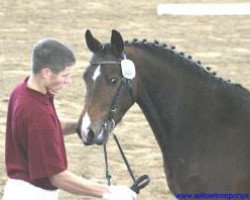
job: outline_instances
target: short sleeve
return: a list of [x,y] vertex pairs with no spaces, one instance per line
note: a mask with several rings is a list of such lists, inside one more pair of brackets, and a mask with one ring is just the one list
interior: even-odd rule
[[67,164],[65,148],[63,137],[60,124],[56,117],[50,114],[42,113],[36,113],[36,115],[31,115],[33,116],[30,122],[30,127],[28,131],[28,165],[31,180],[42,179],[40,178],[48,177],[61,172],[67,168]]

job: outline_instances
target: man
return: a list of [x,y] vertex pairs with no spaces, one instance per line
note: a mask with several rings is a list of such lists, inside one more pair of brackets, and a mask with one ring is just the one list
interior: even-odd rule
[[6,147],[5,151],[6,169],[9,178],[5,186],[3,200],[54,200],[58,199],[58,188],[69,192],[73,194],[101,198],[109,200],[130,200],[136,198],[136,194],[125,186],[107,186],[90,182],[74,174],[67,170],[67,160],[63,138],[63,134],[74,133],[77,124],[76,120],[59,119],[56,113],[53,102],[53,96],[59,92],[64,86],[70,82],[70,77],[75,61],[75,57],[72,51],[66,45],[55,39],[47,38],[36,43],[33,48],[31,61],[32,71],[31,75],[18,85],[15,88],[11,94],[8,109],[6,131]]

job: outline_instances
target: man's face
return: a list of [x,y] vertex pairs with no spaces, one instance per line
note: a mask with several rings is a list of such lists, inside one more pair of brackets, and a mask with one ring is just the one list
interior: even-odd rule
[[61,89],[67,84],[71,82],[71,75],[73,68],[73,66],[68,66],[62,71],[56,74],[51,71],[48,74],[46,79],[45,86],[47,90],[53,93],[56,93]]

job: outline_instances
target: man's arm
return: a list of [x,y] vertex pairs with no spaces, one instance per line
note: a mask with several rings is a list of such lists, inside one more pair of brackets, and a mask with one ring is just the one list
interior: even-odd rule
[[55,175],[51,177],[50,178],[51,183],[56,187],[73,194],[84,196],[89,196],[93,197],[102,198],[105,200],[134,200],[137,196],[135,192],[134,192],[126,186],[107,186],[95,183],[93,183],[88,180],[86,180],[72,173],[67,170],[64,171]]
[[68,135],[71,134],[76,133],[77,123],[78,125],[78,120],[76,119],[72,119],[64,118],[60,117],[59,119],[61,124],[62,130],[64,135]]
[[50,178],[51,183],[56,187],[66,191],[70,193],[78,195],[85,196],[97,197],[102,198],[103,194],[108,192],[108,186],[101,185],[99,184],[93,183],[82,178],[66,170],[62,172],[51,177]]

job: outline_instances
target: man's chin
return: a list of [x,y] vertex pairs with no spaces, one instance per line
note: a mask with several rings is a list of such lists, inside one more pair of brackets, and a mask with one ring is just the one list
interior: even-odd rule
[[63,89],[63,86],[59,88],[49,89],[48,91],[53,94],[57,94],[59,91]]
[[50,93],[54,95],[58,93],[59,90],[48,90]]

